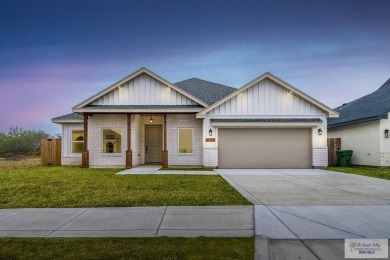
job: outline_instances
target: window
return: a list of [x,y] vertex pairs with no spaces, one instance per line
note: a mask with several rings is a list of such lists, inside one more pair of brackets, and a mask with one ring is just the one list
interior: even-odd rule
[[183,128],[179,129],[179,153],[182,154],[192,153],[193,151],[193,140],[192,133],[193,129],[189,128]]
[[74,154],[80,153],[83,151],[84,139],[84,131],[82,130],[72,130],[72,153],[76,153]]
[[103,129],[103,143],[102,147],[103,153],[121,153],[121,129]]

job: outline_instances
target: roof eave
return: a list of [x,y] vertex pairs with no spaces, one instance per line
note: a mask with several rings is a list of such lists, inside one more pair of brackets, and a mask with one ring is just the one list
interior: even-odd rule
[[211,125],[215,127],[224,128],[222,127],[250,128],[254,127],[265,128],[269,128],[288,127],[307,128],[316,127],[322,124],[322,122],[212,122]]
[[339,123],[333,124],[329,124],[328,122],[328,128],[334,128],[346,126],[351,125],[368,122],[384,119],[387,119],[387,116],[379,116],[375,117],[366,118],[355,120]]
[[109,108],[105,109],[87,108],[80,108],[76,109],[73,109],[73,112],[78,113],[197,113],[203,109],[204,108],[165,108],[167,109],[162,108],[158,108],[134,109],[119,109]]
[[72,123],[83,123],[83,120],[81,119],[58,119],[54,118],[50,120],[52,121],[50,122],[59,124]]

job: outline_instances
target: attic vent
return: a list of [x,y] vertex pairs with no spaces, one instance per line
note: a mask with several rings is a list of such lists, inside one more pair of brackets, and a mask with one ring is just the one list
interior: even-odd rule
[[349,103],[343,103],[342,106],[344,106],[348,104]]

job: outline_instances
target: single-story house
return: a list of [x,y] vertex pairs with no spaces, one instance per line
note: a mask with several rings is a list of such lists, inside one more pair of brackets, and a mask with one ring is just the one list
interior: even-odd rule
[[390,109],[390,78],[377,90],[370,94],[336,108],[335,110],[340,114],[339,118],[330,119],[328,123],[328,136],[332,138],[341,138],[341,148],[347,150],[353,150],[353,154],[351,160],[352,164],[377,166],[386,167],[390,166],[390,141],[389,137],[390,123],[389,115]]
[[327,166],[327,119],[338,116],[337,112],[287,83],[267,72],[238,89],[195,78],[188,79],[174,84],[145,68],[141,68],[72,108],[73,113],[51,119],[53,123],[62,124],[62,165],[81,165],[85,167],[132,167],[145,164],[160,164],[164,166],[201,166],[215,168],[306,168]]

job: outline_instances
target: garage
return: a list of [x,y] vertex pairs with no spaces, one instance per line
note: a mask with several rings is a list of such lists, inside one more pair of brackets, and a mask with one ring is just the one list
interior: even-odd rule
[[218,131],[219,140],[218,141],[218,160],[219,168],[311,168],[312,164],[311,159],[311,128],[249,128],[244,129],[234,128],[220,128]]

